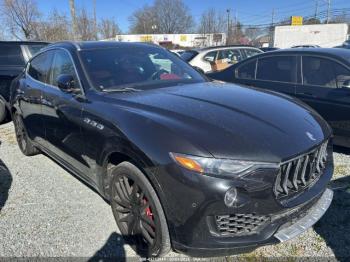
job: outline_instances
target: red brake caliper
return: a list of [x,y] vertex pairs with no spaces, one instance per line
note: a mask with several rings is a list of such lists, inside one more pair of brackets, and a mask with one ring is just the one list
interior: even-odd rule
[[[154,219],[153,216],[153,214],[149,206],[145,209],[145,211],[147,216],[152,220]],[[143,199],[144,203],[145,204],[149,203],[148,202],[146,198]]]

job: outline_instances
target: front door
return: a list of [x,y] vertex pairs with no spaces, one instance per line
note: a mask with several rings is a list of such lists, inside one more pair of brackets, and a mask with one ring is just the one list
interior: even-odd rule
[[42,112],[45,119],[46,140],[48,149],[63,161],[71,166],[74,170],[83,175],[88,177],[89,173],[88,166],[82,154],[84,151],[84,146],[85,142],[81,131],[82,117],[82,112],[84,103],[77,94],[64,91],[58,88],[57,80],[59,76],[64,74],[73,76],[75,87],[81,90],[80,83],[71,57],[67,50],[55,50],[53,62],[50,72],[49,80],[49,84],[43,93]]

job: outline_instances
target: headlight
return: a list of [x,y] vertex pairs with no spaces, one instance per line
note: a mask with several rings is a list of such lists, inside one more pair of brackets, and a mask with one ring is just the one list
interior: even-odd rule
[[170,155],[175,162],[179,165],[189,170],[194,171],[199,173],[203,173],[217,175],[237,175],[241,176],[256,169],[261,168],[277,168],[280,166],[275,163],[259,162],[245,161],[237,160],[221,159],[201,157],[182,154],[174,153],[170,153]]

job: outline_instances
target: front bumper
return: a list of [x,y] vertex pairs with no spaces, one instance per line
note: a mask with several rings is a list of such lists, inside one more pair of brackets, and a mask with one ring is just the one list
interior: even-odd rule
[[325,213],[328,209],[332,201],[333,197],[333,191],[327,188],[321,197],[313,207],[309,210],[308,214],[295,222],[291,225],[280,228],[274,236],[276,238],[281,242],[284,242],[291,239],[296,237],[304,232],[315,224]]
[[174,246],[177,251],[185,253],[189,255],[197,257],[218,256],[223,256],[252,251],[260,246],[271,244],[275,244],[287,241],[296,237],[306,231],[310,228],[325,214],[329,207],[332,201],[333,197],[333,191],[330,189],[326,189],[319,199],[315,203],[310,209],[306,211],[306,215],[293,219],[280,226],[276,233],[275,233],[269,238],[259,243],[251,243],[244,246],[240,246],[234,247],[228,245],[230,244],[223,245],[219,248],[195,248],[182,245],[178,243],[174,243]]

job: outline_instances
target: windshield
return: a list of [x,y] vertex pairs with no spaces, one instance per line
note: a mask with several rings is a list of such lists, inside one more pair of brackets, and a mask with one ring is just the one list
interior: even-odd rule
[[21,66],[25,65],[25,63],[20,46],[15,44],[1,44],[0,53],[0,65],[3,66]]
[[43,48],[47,45],[45,44],[38,44],[36,45],[27,45],[27,47],[30,53],[31,57],[33,56]]
[[180,55],[183,60],[187,62],[188,62],[194,58],[198,53],[199,52],[192,50],[188,50],[190,51],[186,51],[184,52]]
[[132,87],[142,90],[167,86],[171,85],[200,82],[206,81],[198,72],[175,55],[161,48],[150,46],[129,46],[127,47],[122,47],[87,50],[80,51],[82,62],[87,72],[89,78],[92,84],[99,89],[107,91],[110,90],[123,89]]

